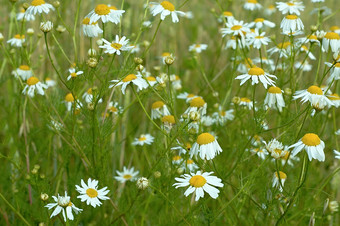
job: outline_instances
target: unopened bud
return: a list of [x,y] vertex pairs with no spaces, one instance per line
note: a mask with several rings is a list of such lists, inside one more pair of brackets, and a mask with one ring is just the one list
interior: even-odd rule
[[139,65],[137,64],[143,64],[143,59],[139,57],[135,57],[134,60],[135,64]]
[[171,56],[167,56],[165,59],[165,63],[168,65],[172,65],[174,62],[174,58]]
[[0,35],[0,41],[1,43],[4,39],[4,38],[1,32]]
[[91,111],[94,110],[94,104],[92,103],[88,103],[87,108],[89,108],[87,109]]
[[241,98],[236,96],[232,98],[232,103],[236,104],[236,105],[240,104],[241,99],[239,99]]
[[190,120],[194,121],[198,121],[200,118],[200,114],[196,111],[191,111],[189,114],[189,116]]
[[284,91],[286,95],[291,95],[292,94],[292,90],[289,88],[285,88]]
[[66,30],[66,28],[64,26],[60,25],[58,25],[56,29],[56,31],[60,32],[61,33],[65,32]]
[[53,23],[50,21],[46,21],[48,22],[41,22],[40,25],[40,30],[45,33],[47,33],[51,31],[53,27]]
[[213,108],[218,108],[219,106],[218,102],[217,104],[216,102],[213,106],[215,107]]
[[53,4],[54,7],[57,8],[60,6],[60,2],[58,1],[54,1]]
[[177,173],[180,174],[182,174],[184,171],[185,170],[181,167],[177,169]]
[[137,64],[136,70],[139,71],[143,71],[144,67],[143,65],[139,64],[138,66]]
[[29,35],[33,35],[34,33],[34,29],[32,28],[28,28],[27,31],[28,36]]
[[35,169],[32,169],[31,173],[34,175],[38,173],[38,169],[34,168]]
[[98,46],[103,45],[103,41],[100,39],[99,38],[96,42]]
[[137,188],[141,190],[145,190],[149,185],[149,180],[147,178],[143,177],[142,177],[138,179],[136,183]]
[[48,194],[44,193],[41,193],[40,198],[42,201],[47,201],[49,197]]
[[95,57],[96,55],[97,54],[95,49],[90,48],[87,53],[89,57]]
[[95,68],[97,66],[98,62],[96,58],[89,58],[86,63],[87,63],[88,66],[92,68]]
[[149,47],[150,43],[150,42],[146,40],[144,41],[143,42],[144,47]]
[[312,25],[310,28],[313,33],[317,31],[317,26],[316,25]]
[[157,171],[154,172],[154,177],[156,178],[160,178],[161,176],[161,172]]

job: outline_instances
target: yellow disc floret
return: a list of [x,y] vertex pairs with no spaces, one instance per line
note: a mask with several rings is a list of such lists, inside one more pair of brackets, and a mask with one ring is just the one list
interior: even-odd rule
[[137,140],[141,141],[145,141],[146,139],[146,137],[144,136],[142,136]]
[[157,101],[152,104],[152,109],[157,109],[163,107],[165,105],[164,102],[160,101]]
[[340,40],[340,38],[339,34],[338,34],[334,32],[327,32],[325,36],[323,36],[327,39],[331,39]]
[[167,10],[171,11],[175,11],[175,8],[173,4],[168,1],[163,1],[161,4],[162,7]]
[[299,19],[298,18],[298,16],[294,15],[288,15],[287,14],[286,19],[293,20]]
[[323,92],[320,87],[316,86],[312,85],[314,86],[310,86],[307,90],[309,93],[319,95],[323,95]]
[[235,30],[239,30],[243,27],[240,25],[233,25],[235,26],[231,27],[231,30],[237,31]]
[[89,188],[86,190],[86,194],[91,198],[94,198],[98,196],[98,192],[94,189],[93,188]]
[[72,94],[73,93],[68,93],[65,97],[65,101],[68,102],[74,102],[74,98]]
[[121,49],[122,45],[123,44],[117,43],[112,43],[111,46],[112,47],[117,50]]
[[214,142],[215,140],[214,136],[209,133],[203,133],[199,135],[196,142],[197,144],[202,145],[208,144]]
[[181,160],[181,157],[177,155],[178,156],[173,156],[172,160],[173,158],[173,161],[175,161]]
[[232,13],[228,11],[224,11],[223,14],[225,17],[230,17],[234,15]]
[[264,22],[264,18],[258,18],[253,21],[257,23],[258,22]]
[[137,77],[135,74],[130,74],[128,75],[121,81],[125,82],[129,82],[138,78]]
[[279,87],[275,87],[273,86],[269,88],[268,91],[270,93],[279,94],[277,93],[282,93],[281,89]]
[[255,67],[251,68],[248,72],[248,74],[252,76],[256,75],[257,76],[264,75],[265,73],[263,69],[258,67]]
[[100,4],[96,6],[95,9],[95,13],[99,15],[108,15],[110,12],[110,10],[108,6],[104,4]]
[[206,184],[207,181],[206,180],[203,176],[199,175],[196,175],[192,177],[189,181],[190,185],[197,188],[202,187]]
[[38,83],[39,81],[39,79],[33,76],[31,77],[27,80],[27,84],[30,86],[32,86]]
[[200,97],[195,97],[197,98],[193,98],[190,102],[190,107],[195,107],[199,108],[204,106],[205,105],[205,101]]
[[284,173],[285,172],[279,171],[279,177],[278,176],[277,172],[275,172],[275,177],[278,178],[281,177],[280,178],[280,179],[284,179],[284,181],[287,177],[288,176]]
[[19,68],[21,70],[27,71],[31,69],[30,68],[28,65],[20,65]]
[[86,17],[85,17],[82,22],[83,24],[88,25],[90,22],[90,18]]
[[316,146],[320,144],[321,142],[321,141],[318,135],[317,135],[313,133],[308,133],[304,135],[301,140],[305,145],[310,146]]
[[45,1],[43,0],[33,0],[31,3],[32,6],[37,6],[45,4]]
[[161,120],[163,123],[174,124],[175,124],[175,119],[173,115],[166,115],[168,116],[163,116]]
[[123,178],[127,180],[130,180],[132,177],[133,176],[129,174],[125,174],[124,176],[123,174]]

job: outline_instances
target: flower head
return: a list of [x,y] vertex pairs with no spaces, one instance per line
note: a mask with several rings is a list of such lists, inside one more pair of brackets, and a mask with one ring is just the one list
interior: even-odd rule
[[309,160],[316,159],[320,161],[324,161],[325,160],[325,156],[324,151],[325,146],[324,142],[320,139],[318,135],[313,133],[307,133],[296,143],[288,147],[290,148],[294,148],[291,153],[293,157],[294,156],[297,155],[300,151],[304,149],[307,152]]
[[209,133],[203,133],[198,136],[196,141],[193,145],[190,151],[190,158],[194,155],[199,155],[203,160],[205,159],[210,160],[214,158],[214,157],[222,152],[222,149],[216,140],[214,136]]
[[106,200],[110,198],[106,196],[109,192],[109,190],[107,190],[107,187],[101,188],[103,189],[98,189],[98,181],[96,180],[92,180],[89,177],[87,185],[82,178],[81,182],[81,186],[76,185],[76,189],[80,194],[77,198],[81,199],[82,202],[86,201],[86,204],[94,207],[99,206],[102,204],[100,200]]

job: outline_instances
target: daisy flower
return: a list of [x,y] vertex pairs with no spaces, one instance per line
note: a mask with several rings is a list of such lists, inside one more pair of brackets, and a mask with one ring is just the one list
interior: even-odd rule
[[108,106],[108,108],[109,112],[110,112],[116,115],[119,114],[123,113],[123,107],[119,106],[118,102],[110,102]]
[[253,100],[252,102],[249,98],[245,97],[241,97],[243,98],[240,98],[239,104],[240,106],[244,106],[248,108],[249,110],[253,109]]
[[125,10],[119,10],[114,6],[108,5],[110,10],[110,14],[111,18],[113,18],[114,21],[112,22],[116,24],[120,23],[120,20],[122,16],[125,12]]
[[132,145],[138,145],[143,146],[144,144],[151,145],[153,143],[154,139],[154,137],[149,134],[141,134],[139,138],[135,138],[135,139],[132,143]]
[[115,54],[120,55],[121,53],[121,51],[128,51],[134,48],[128,45],[129,39],[125,39],[127,38],[124,36],[121,38],[117,35],[116,34],[115,41],[109,42],[107,40],[103,39],[102,40],[104,43],[104,45],[98,47],[106,50],[103,52],[110,54]]
[[223,108],[219,107],[219,111],[218,112],[214,112],[212,115],[215,119],[220,125],[224,125],[228,120],[232,121],[233,120],[235,116],[234,115],[234,110],[232,109],[225,111],[221,109]]
[[206,114],[207,104],[201,97],[197,97],[195,98],[194,98],[190,101],[190,105],[188,109],[183,113],[188,114],[193,111],[196,111],[202,116]]
[[194,193],[195,197],[195,201],[198,201],[199,199],[204,197],[204,191],[208,193],[214,200],[218,197],[219,191],[216,187],[223,187],[222,180],[216,177],[217,176],[212,176],[210,175],[214,173],[212,172],[204,172],[198,171],[195,173],[185,174],[180,177],[178,177],[174,179],[178,182],[172,185],[176,187],[176,188],[181,187],[185,187],[189,186],[189,187],[185,192],[184,194],[186,197],[192,193]]
[[282,93],[284,92],[278,87],[272,86],[268,89],[268,91],[264,101],[264,105],[268,108],[277,108],[281,113],[283,108],[285,107],[285,104]]
[[250,151],[255,154],[260,158],[263,160],[266,159],[267,154],[268,156],[268,151],[267,153],[266,149],[262,148],[252,148]]
[[333,104],[336,108],[340,107],[340,98],[338,94],[336,93],[332,93],[334,94],[331,94],[327,96],[328,98]]
[[340,34],[340,27],[338,26],[331,26],[330,29],[330,31]]
[[103,203],[99,200],[106,200],[111,199],[105,195],[109,194],[109,190],[107,190],[107,187],[101,188],[103,189],[98,189],[98,181],[96,180],[91,180],[91,178],[89,178],[86,184],[82,178],[81,181],[81,186],[76,185],[76,189],[80,194],[77,198],[81,199],[81,203],[82,202],[86,201],[86,205],[90,205],[94,207],[99,206]]
[[78,77],[76,76],[83,74],[83,71],[76,71],[75,68],[70,68],[69,71],[70,74],[69,75],[67,78],[67,80],[70,80],[71,78],[74,79]]
[[333,150],[334,154],[336,159],[340,159],[340,152],[336,151],[338,150]]
[[302,63],[301,61],[296,62],[294,65],[295,68],[298,69],[302,69],[302,71],[307,71],[305,72],[310,71],[312,70],[312,66],[313,65],[309,64],[308,60],[304,60],[306,61]]
[[22,93],[31,97],[34,97],[35,94],[35,90],[37,90],[37,93],[41,95],[44,95],[44,89],[46,89],[49,87],[45,84],[41,83],[37,77],[32,76],[27,80],[27,84],[22,92]]
[[117,170],[116,173],[117,171],[118,176],[113,177],[118,181],[122,183],[125,183],[127,181],[133,181],[137,179],[138,178],[136,178],[139,173],[139,171],[134,171],[134,167],[133,167],[129,169],[124,166],[123,169],[123,171],[121,172]]
[[163,101],[157,101],[153,103],[151,107],[152,108],[151,113],[151,119],[155,119],[160,118],[163,116],[168,115],[170,115],[170,113],[167,107]]
[[315,44],[320,45],[320,41],[318,39],[316,35],[309,35],[309,36],[301,38],[300,37],[297,41],[300,45],[302,44],[309,43],[307,42],[312,43],[317,43]]
[[151,12],[153,16],[160,14],[161,21],[162,20],[164,20],[166,16],[171,15],[172,19],[172,22],[175,23],[179,22],[179,20],[178,15],[182,14],[184,17],[185,13],[184,12],[175,10],[175,7],[171,2],[167,1],[163,1],[160,3],[152,2],[153,6],[154,5],[151,9]]
[[266,149],[271,155],[273,158],[278,159],[279,159],[285,155],[284,150],[283,152],[284,148],[283,144],[274,138],[274,139],[267,143],[264,141]]
[[70,201],[70,196],[68,196],[66,190],[65,192],[65,196],[60,196],[58,193],[58,197],[54,196],[51,197],[54,199],[55,203],[50,203],[45,206],[46,207],[49,209],[56,207],[52,213],[50,217],[51,218],[58,215],[60,213],[62,213],[63,218],[66,223],[67,219],[72,220],[74,220],[74,217],[72,211],[73,211],[77,214],[83,210],[78,208]]
[[176,90],[180,90],[182,87],[181,80],[179,76],[177,75],[171,75],[170,78],[172,88]]
[[256,1],[258,0],[246,0],[245,4],[244,5],[244,9],[252,11],[255,10],[261,9],[262,7],[263,6]]
[[[68,93],[65,97],[65,100],[64,101],[66,105],[67,110],[70,111],[71,111],[72,107],[73,103],[74,105],[75,100],[74,95],[73,97],[72,93]],[[82,104],[78,101],[76,101],[76,109],[80,109],[82,106]]]
[[19,68],[18,68],[11,73],[14,75],[17,79],[19,75],[21,79],[25,81],[29,78],[33,76],[33,73],[31,69],[28,65],[20,65]]
[[104,23],[111,22],[117,24],[120,22],[120,18],[125,11],[126,10],[117,10],[117,8],[113,6],[111,6],[104,4],[98,4],[95,8],[95,9],[90,12],[86,17],[90,18],[90,22],[91,24],[100,20]]
[[275,53],[279,53],[279,58],[285,57],[286,59],[290,54],[290,47],[291,43],[289,42],[285,42],[281,43],[277,44],[278,45],[274,47],[267,50],[269,51],[267,51],[270,55],[270,56],[274,54]]
[[201,159],[206,160],[204,159],[210,160],[214,158],[217,155],[222,152],[222,150],[220,146],[216,140],[214,136],[209,133],[203,133],[198,136],[196,141],[193,145],[190,151],[190,157],[191,159],[193,155],[197,156],[199,154],[201,158]]
[[208,45],[206,44],[194,44],[189,46],[189,51],[192,51],[197,53],[201,53],[202,51],[207,49]]
[[[231,48],[235,50],[237,46],[237,45],[242,46],[242,41],[234,36],[233,36],[229,39],[228,39],[225,47],[226,49]],[[247,47],[248,47],[248,43],[246,42],[243,44]]]
[[247,80],[251,79],[252,81],[252,85],[260,83],[258,82],[260,81],[263,85],[267,90],[267,85],[275,86],[275,82],[270,78],[274,78],[276,79],[277,77],[273,75],[271,75],[265,72],[264,71],[262,68],[256,67],[252,67],[254,68],[250,68],[247,74],[240,75],[235,78],[241,80],[241,81],[240,85],[242,86]]
[[276,2],[276,3],[278,10],[282,12],[282,14],[293,14],[300,15],[300,11],[303,11],[305,7],[302,2],[300,2],[293,0],[294,1],[284,2]]
[[188,172],[193,172],[197,170],[198,168],[199,170],[199,168],[192,159],[189,159],[185,161],[182,164],[183,169],[186,169],[184,170],[188,169],[190,171]]
[[270,16],[277,11],[276,10],[276,9],[274,5],[269,5],[264,11],[265,15]]
[[316,58],[315,57],[305,45],[302,45],[300,49],[300,51],[306,53],[307,55],[311,60],[315,60]]
[[272,28],[275,27],[275,23],[272,22],[264,19],[265,18],[258,18],[253,21],[254,22],[249,23],[249,27],[254,27],[260,29],[264,27],[268,27]]
[[94,22],[90,24],[90,18],[87,17],[86,16],[82,22],[82,26],[84,35],[87,37],[93,38],[94,37],[98,37],[99,34],[103,33],[103,31],[99,26],[97,22]]
[[145,77],[145,78],[149,86],[150,85],[152,87],[157,83],[157,79],[155,77],[151,76],[149,76]]
[[[206,126],[207,127],[212,126],[215,122],[216,121],[213,117],[206,115],[201,117],[201,121],[202,125]],[[224,117],[226,122],[226,117],[230,118],[229,119],[234,117],[232,113],[229,112],[231,111],[230,109],[227,113],[227,111],[221,111],[220,113],[221,115],[222,113],[221,118]],[[226,115],[222,116],[224,113],[225,112],[225,114]]]
[[31,4],[27,9],[25,13],[27,15],[24,17],[30,17],[30,15],[33,15],[45,13],[48,14],[50,10],[54,10],[54,8],[51,4],[47,3],[43,0],[33,0],[31,3]]
[[322,109],[327,106],[332,106],[333,104],[324,94],[321,88],[313,85],[314,86],[310,86],[308,89],[296,91],[293,97],[294,100],[301,98],[301,102],[304,103],[308,101],[310,102],[313,107],[318,109]]
[[325,145],[323,141],[319,138],[319,136],[313,133],[307,133],[296,143],[288,147],[291,148],[295,148],[291,151],[292,156],[296,156],[300,151],[304,149],[307,152],[309,160],[316,159],[320,161],[324,161],[325,160],[325,156],[324,151]]
[[146,89],[148,86],[147,82],[143,79],[141,74],[139,73],[135,74],[130,74],[125,77],[125,78],[120,81],[121,80],[111,80],[110,82],[116,83],[111,85],[110,84],[109,88],[113,88],[111,87],[122,85],[122,87],[121,89],[123,94],[125,94],[126,87],[131,83],[136,85],[137,87],[137,91],[144,89]]
[[304,26],[301,20],[298,16],[290,14],[284,17],[281,23],[280,27],[284,33],[288,32],[293,32],[300,31],[304,29]]
[[223,14],[223,16],[228,20],[226,21],[233,20],[234,20],[234,16],[233,16],[232,12],[228,11],[224,11]]
[[25,41],[25,35],[16,34],[13,38],[8,40],[7,43],[9,43],[11,46],[16,47],[22,47],[22,45]]
[[[87,103],[92,103],[93,101],[93,93],[92,88],[90,88],[83,94],[82,98],[86,100],[84,101]],[[99,99],[97,103],[102,103],[102,99]]]
[[222,28],[221,30],[222,34],[222,37],[227,36],[225,35],[229,34],[236,37],[240,37],[241,41],[242,44],[245,45],[245,33],[249,33],[250,31],[249,26],[248,24],[243,22],[244,21],[233,20],[231,20],[226,23],[226,28]]
[[272,187],[276,187],[281,192],[283,191],[283,187],[285,182],[287,178],[287,176],[284,172],[280,171],[279,170],[279,174],[276,172],[274,172],[274,174],[272,182]]
[[249,46],[252,45],[253,45],[254,48],[259,49],[260,49],[262,45],[267,46],[270,41],[271,43],[271,40],[267,37],[265,37],[265,32],[261,32],[260,34],[257,28],[254,32],[247,34],[246,38]]
[[179,99],[183,99],[186,100],[187,104],[188,103],[193,99],[197,97],[200,97],[196,95],[191,93],[190,93],[185,92],[180,94],[176,97]]
[[335,53],[336,52],[339,50],[340,46],[340,35],[334,32],[327,32],[324,36],[322,40],[322,47],[324,52],[328,52],[329,48],[331,48],[331,51]]
[[25,14],[26,10],[23,8],[21,8],[19,13],[17,13],[17,20],[19,21],[23,20],[28,21],[33,21],[35,20],[35,16],[31,14]]
[[51,79],[52,78],[47,77],[45,80],[45,85],[46,83],[47,87],[52,87],[56,85],[57,84],[56,81]]
[[166,115],[161,118],[161,122],[163,123],[162,128],[164,128],[167,132],[171,132],[170,131],[172,128],[175,123],[176,125],[176,123],[175,119],[173,115]]
[[[293,166],[294,166],[293,161],[298,161],[300,160],[299,157],[290,155],[290,151],[288,150],[288,146],[285,146],[283,152],[284,155],[280,158],[283,166],[284,165],[286,164],[286,161],[288,165]],[[274,158],[273,160],[275,161]]]

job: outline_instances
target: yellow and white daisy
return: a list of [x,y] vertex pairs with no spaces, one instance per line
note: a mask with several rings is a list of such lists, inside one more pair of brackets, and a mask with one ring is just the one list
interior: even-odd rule
[[278,87],[272,86],[268,89],[268,91],[264,101],[264,106],[265,104],[266,108],[277,108],[281,113],[283,108],[285,107],[285,104],[282,93],[284,92]]
[[315,57],[308,48],[304,45],[302,45],[300,49],[300,51],[306,53],[308,57],[312,60],[313,60],[317,59]]
[[301,98],[301,102],[304,103],[308,101],[310,102],[313,107],[318,109],[322,109],[327,106],[332,106],[333,104],[324,94],[324,93],[320,87],[313,85],[314,86],[310,86],[308,89],[296,91],[293,97],[294,100]]
[[232,12],[228,11],[224,11],[223,14],[223,16],[228,20],[226,21],[233,20],[234,20],[234,17]]
[[253,148],[249,150],[251,151],[251,152],[255,154],[260,158],[263,160],[266,159],[267,154],[268,156],[268,151],[267,153],[266,149],[262,148]]
[[259,33],[259,30],[257,29],[255,29],[255,32],[249,33],[246,35],[246,39],[247,43],[250,47],[251,44],[254,48],[259,49],[262,47],[260,46],[266,46],[271,42],[270,38],[266,37],[265,36],[266,33],[264,32]]
[[27,9],[25,13],[26,14],[25,18],[28,17],[30,16],[28,15],[33,15],[45,13],[48,14],[50,10],[54,10],[54,8],[51,4],[47,3],[43,0],[33,0],[31,3],[31,4]]
[[[87,103],[92,103],[93,101],[93,93],[92,88],[89,88],[83,95],[82,97],[85,101]],[[102,98],[101,98],[96,102],[98,103],[102,103]]]
[[303,61],[305,62],[297,61],[298,62],[294,63],[294,67],[297,69],[301,69],[303,71],[307,72],[312,70],[312,66],[309,62],[308,60]]
[[322,49],[324,52],[328,52],[329,48],[331,48],[331,50],[334,54],[335,53],[340,49],[340,35],[334,32],[327,32],[324,36],[322,40]]
[[200,97],[196,95],[191,93],[190,93],[185,92],[180,94],[176,97],[179,99],[183,99],[186,100],[187,104],[188,103],[193,99],[197,97]]
[[222,36],[223,37],[229,34],[236,37],[240,37],[240,40],[244,48],[245,42],[245,34],[250,32],[249,26],[248,24],[243,22],[244,21],[232,20],[231,20],[226,23],[226,28],[222,28],[221,30]]
[[276,79],[277,77],[273,75],[271,75],[265,72],[264,71],[262,68],[257,67],[253,67],[251,68],[250,68],[247,74],[240,75],[235,78],[236,79],[241,80],[240,86],[241,85],[242,86],[247,80],[251,79],[252,81],[252,85],[260,83],[259,82],[259,81],[262,83],[265,88],[267,88],[267,85],[275,86],[275,82],[270,78],[274,78]]
[[276,10],[276,9],[274,5],[269,5],[264,11],[265,15],[270,16],[277,11]]
[[264,19],[265,18],[256,18],[253,22],[249,23],[249,27],[251,28],[254,27],[260,29],[264,28],[262,27],[267,27],[271,28],[275,27],[275,23],[272,22]]
[[126,10],[118,10],[115,7],[104,4],[98,4],[95,8],[95,9],[90,12],[86,17],[90,18],[90,22],[91,24],[100,20],[104,23],[111,22],[117,24],[120,22],[120,18],[125,11]]
[[160,14],[161,21],[162,20],[164,20],[166,16],[171,15],[172,19],[172,22],[175,23],[179,22],[179,20],[178,15],[182,14],[184,17],[185,13],[184,12],[175,10],[175,7],[171,2],[167,1],[163,1],[160,3],[152,2],[151,4],[155,5],[151,8],[151,14],[154,16]]
[[116,173],[117,171],[118,176],[113,177],[118,181],[122,183],[124,183],[128,181],[135,181],[137,178],[138,173],[139,175],[139,171],[135,171],[133,167],[129,169],[124,166],[123,169],[123,171],[121,172],[117,170]]
[[268,52],[270,56],[274,54],[275,53],[279,53],[279,58],[285,57],[286,59],[289,55],[290,57],[291,50],[290,52],[291,47],[291,43],[289,42],[285,42],[281,43],[277,44],[278,45],[274,47],[269,49],[268,49],[267,53]]
[[149,86],[150,85],[152,88],[156,83],[157,85],[157,79],[154,77],[150,75],[151,76],[146,76],[145,78]]
[[131,48],[131,53],[136,53],[140,52],[140,46],[138,44],[134,45],[130,44],[129,46],[133,48]]
[[116,115],[119,114],[123,113],[123,107],[121,106],[119,106],[118,102],[110,102],[108,106],[108,108],[109,112],[110,112]]
[[178,182],[172,185],[176,187],[176,188],[181,187],[185,187],[189,186],[189,188],[185,191],[184,195],[187,196],[191,194],[192,193],[194,193],[195,197],[195,201],[198,201],[199,199],[204,197],[204,192],[207,192],[213,199],[217,198],[220,191],[216,188],[214,187],[223,187],[222,180],[215,176],[211,176],[212,172],[204,172],[198,171],[195,173],[185,174],[180,177],[174,179]]
[[80,109],[82,107],[82,103],[75,99],[73,95],[71,94],[73,93],[69,93],[65,96],[65,100],[64,101],[66,105],[67,110],[70,111],[71,111],[73,105],[76,100],[76,109]]
[[222,149],[218,143],[214,136],[209,133],[203,133],[198,136],[196,141],[193,145],[190,151],[190,158],[195,155],[196,157],[199,153],[199,156],[204,160],[210,160],[214,158],[214,157],[222,152]]
[[290,14],[284,17],[281,23],[280,27],[284,33],[288,33],[293,32],[300,31],[304,29],[304,26],[301,20],[298,16]]
[[163,116],[168,115],[170,115],[170,113],[167,107],[163,101],[157,101],[153,103],[151,107],[151,119],[155,119],[160,118]]
[[285,182],[287,178],[287,176],[284,172],[280,171],[279,170],[279,174],[276,172],[274,172],[274,174],[272,182],[272,187],[276,187],[281,192],[283,191],[283,187]]
[[202,116],[206,114],[207,104],[201,97],[195,97],[197,98],[193,98],[190,102],[190,105],[186,111],[183,113],[188,114],[193,111],[196,111]]
[[135,74],[130,74],[125,77],[125,78],[120,81],[121,80],[111,80],[110,82],[116,83],[111,85],[110,84],[109,88],[113,88],[111,87],[122,85],[122,87],[121,89],[123,94],[125,94],[126,87],[131,83],[137,86],[137,91],[144,89],[146,89],[148,86],[147,82],[143,79],[141,74],[139,73]]
[[125,10],[120,10],[118,9],[114,6],[108,5],[110,10],[110,15],[113,19],[113,23],[117,24],[120,23],[121,18],[122,16],[125,12]]
[[271,155],[273,158],[278,159],[279,159],[285,155],[284,150],[284,148],[283,144],[274,138],[270,142],[266,143],[264,140],[264,142],[266,149]]
[[22,92],[22,93],[31,97],[34,97],[35,93],[35,90],[37,90],[37,93],[41,95],[43,95],[45,94],[44,89],[46,89],[49,87],[45,84],[40,82],[38,78],[33,76],[27,80],[27,84]]
[[153,143],[154,139],[154,137],[149,134],[141,134],[140,137],[136,138],[135,139],[132,143],[132,145],[138,145],[143,146],[144,144],[151,145]]
[[340,108],[340,98],[338,94],[336,93],[332,93],[334,94],[327,95],[328,99],[333,103],[334,107],[338,108],[339,106]]
[[232,109],[226,111],[224,110],[220,107],[219,106],[218,112],[214,112],[212,115],[212,116],[216,121],[217,122],[221,125],[224,125],[228,120],[231,121],[233,120],[235,116],[234,115],[234,110]]
[[169,133],[172,128],[176,123],[175,119],[173,115],[166,115],[162,117],[161,120],[163,124],[162,123],[162,128],[166,130]]
[[33,76],[33,73],[31,69],[28,65],[20,65],[16,70],[12,71],[12,73],[16,78],[20,77],[21,79],[25,81],[29,78]]
[[312,34],[313,35],[310,35],[306,37],[304,37],[297,39],[297,43],[300,45],[307,43],[314,43],[318,45],[318,46],[320,45],[320,41],[318,39],[316,35]]
[[46,83],[47,87],[52,87],[56,85],[57,84],[56,81],[48,77],[45,79],[45,85]]
[[69,75],[67,78],[67,80],[70,80],[71,78],[74,79],[78,77],[76,76],[83,74],[83,71],[76,71],[76,69],[74,68],[70,68],[69,71],[70,74]]
[[[285,146],[283,152],[284,155],[280,157],[282,164],[283,165],[287,164],[286,163],[291,166],[295,166],[294,165],[293,161],[299,161],[300,159],[299,157],[295,156],[293,156],[291,155],[289,149],[288,151],[288,146]],[[275,161],[274,158],[273,161]]]
[[[226,49],[230,48],[235,50],[237,46],[237,45],[242,46],[241,39],[237,38],[234,36],[232,36],[229,40],[228,38],[225,48]],[[246,46],[248,46],[246,41],[244,44]]]
[[120,39],[118,35],[116,35],[115,40],[111,42],[106,41],[108,40],[102,39],[102,40],[104,43],[104,45],[98,47],[106,50],[103,52],[110,54],[115,54],[120,55],[121,53],[121,51],[128,51],[134,48],[128,45],[129,39],[125,39],[127,38],[124,36],[121,38]]
[[25,35],[16,34],[13,38],[8,40],[7,43],[9,43],[11,46],[16,47],[22,47],[22,45],[25,41]]
[[249,98],[245,97],[241,97],[243,98],[240,98],[240,100],[238,104],[241,106],[245,106],[246,107],[250,110],[253,109],[253,103],[254,105],[253,100],[252,102]]
[[318,135],[313,133],[307,133],[296,143],[288,147],[291,148],[295,148],[291,151],[292,156],[296,156],[300,151],[304,149],[307,152],[309,160],[316,159],[320,161],[325,161],[325,157],[324,150],[325,146],[324,142],[320,139]]
[[244,9],[252,11],[257,10],[262,8],[262,5],[257,2],[259,1],[255,0],[245,0]]
[[192,159],[187,159],[189,160],[183,161],[182,166],[183,169],[186,170],[187,170],[188,168],[189,172],[193,172],[197,170],[198,168],[199,170],[199,168]]
[[28,14],[24,13],[27,11],[23,8],[21,8],[19,13],[17,13],[17,20],[19,21],[23,20],[28,21],[33,21],[35,20],[35,16],[32,14]]
[[340,63],[338,62],[337,62],[333,65],[332,63],[326,62],[325,63],[328,67],[332,67],[330,71],[330,75],[328,79],[327,78],[327,83],[329,84],[334,80],[340,80]]
[[180,77],[177,75],[174,74],[170,76],[171,85],[174,90],[178,90],[182,89],[182,86]]
[[101,188],[103,189],[98,189],[98,181],[96,180],[91,180],[91,178],[89,178],[86,184],[82,178],[81,181],[81,186],[76,185],[76,189],[80,194],[77,198],[81,199],[81,203],[82,202],[86,201],[86,205],[90,205],[94,207],[99,206],[103,203],[99,200],[106,200],[111,199],[107,196],[106,196],[109,192],[109,190],[107,190],[107,187]]
[[[201,123],[202,125],[207,127],[211,126],[215,123],[217,119],[212,117],[208,115],[205,115],[201,117]],[[228,113],[226,111],[224,116],[221,117],[225,117],[228,114],[227,118],[228,117],[229,118],[233,118],[233,114],[231,112],[231,115],[229,111]],[[224,111],[221,111],[220,114],[224,114]],[[232,110],[228,110],[230,111]]]
[[334,32],[340,34],[340,27],[335,25],[336,26],[331,26],[330,29],[331,32]]
[[52,196],[53,200],[54,198],[55,203],[50,203],[44,206],[47,207],[49,209],[56,207],[52,213],[50,217],[51,218],[58,215],[60,213],[62,213],[63,218],[66,223],[67,219],[72,220],[74,220],[74,217],[72,211],[73,211],[77,214],[83,210],[78,208],[70,201],[70,196],[68,196],[66,190],[65,192],[65,196],[60,196],[58,193],[58,196]]
[[86,37],[91,37],[89,38],[98,37],[100,33],[101,35],[103,32],[103,31],[99,26],[97,22],[90,23],[90,18],[87,17],[86,16],[82,22],[82,24],[83,32]]
[[207,49],[208,45],[206,44],[194,44],[189,46],[189,51],[192,52],[201,53],[202,51]]
[[276,3],[278,10],[282,12],[282,14],[293,14],[300,15],[300,11],[303,11],[305,7],[302,2],[297,1],[295,0],[291,0],[293,1],[285,2],[276,2]]

